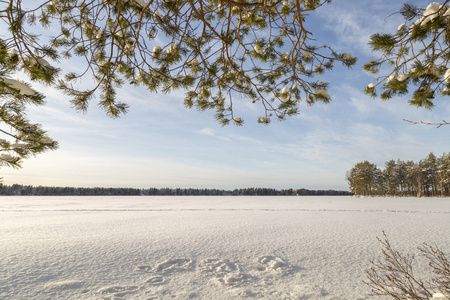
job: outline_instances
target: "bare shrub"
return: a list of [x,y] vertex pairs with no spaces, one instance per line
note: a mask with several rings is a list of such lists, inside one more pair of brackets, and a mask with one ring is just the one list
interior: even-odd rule
[[450,263],[444,252],[437,247],[425,243],[417,248],[420,254],[427,260],[432,276],[430,280],[424,281],[414,272],[413,265],[415,258],[415,254],[402,254],[393,248],[385,232],[383,230],[383,238],[377,238],[381,244],[383,257],[376,261],[371,261],[372,267],[366,271],[367,278],[363,282],[371,288],[370,296],[386,296],[400,300],[409,300],[450,299],[450,297],[445,295],[450,295]]

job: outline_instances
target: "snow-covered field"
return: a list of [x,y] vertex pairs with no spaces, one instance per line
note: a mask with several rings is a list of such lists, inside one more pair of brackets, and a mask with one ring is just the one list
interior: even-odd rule
[[[376,238],[385,230],[397,250],[412,252],[423,242],[436,243],[450,255],[450,199],[318,197],[0,197],[0,299],[250,299],[254,298],[275,299],[368,299],[368,288],[361,282],[365,277],[364,272],[369,266],[369,259],[380,258],[380,246]],[[423,272],[425,264],[419,262],[418,271]]]

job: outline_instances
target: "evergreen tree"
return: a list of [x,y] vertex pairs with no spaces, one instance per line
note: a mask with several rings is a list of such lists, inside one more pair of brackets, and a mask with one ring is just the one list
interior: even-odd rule
[[380,169],[375,166],[377,165],[372,165],[376,167],[373,170],[373,183],[371,195],[384,195],[386,194],[388,189],[387,186],[387,181],[386,176]]
[[448,154],[444,153],[442,156],[438,157],[436,164],[436,179],[439,186],[440,192],[440,196],[449,196],[450,173],[450,154]]
[[346,177],[350,187],[350,191],[357,195],[412,196],[420,197],[423,196],[450,196],[450,154],[444,153],[441,157],[436,157],[432,152],[425,158],[416,163],[412,161],[392,160],[386,162],[384,170],[380,170],[373,164],[367,161],[357,163],[351,170],[347,172]]
[[398,159],[396,163],[396,169],[395,174],[396,172],[397,179],[399,186],[400,191],[400,195],[404,196],[406,194],[407,186],[407,164],[399,159]]
[[21,60],[17,51],[9,48],[4,42],[0,40],[0,126],[0,132],[3,136],[0,139],[0,167],[5,166],[16,168],[20,167],[23,159],[49,150],[53,150],[57,148],[57,143],[48,137],[39,124],[32,123],[27,119],[25,111],[25,106],[30,104],[37,105],[42,105],[44,100],[44,96],[29,87],[29,85],[23,82],[12,78],[12,75],[19,69],[26,73],[35,80],[50,84],[53,82],[57,70],[47,65],[45,61],[37,57],[23,57]]
[[433,195],[437,195],[437,183],[436,176],[437,164],[437,160],[436,156],[432,153],[430,153],[427,157],[419,162],[420,167],[421,166],[423,174],[423,183],[424,189],[423,191],[425,195],[429,196]]
[[368,196],[372,195],[377,192],[381,192],[383,190],[382,183],[382,176],[381,172],[376,165],[366,161],[357,163],[357,164],[346,174],[346,178],[349,183],[350,187],[350,192],[353,192],[355,195]]
[[387,195],[394,196],[398,193],[399,182],[398,169],[395,160],[391,160],[385,163],[385,167],[383,171],[385,182]]
[[[371,83],[366,87],[365,92],[373,96],[377,96],[376,87],[380,85],[382,92],[379,97],[384,100],[389,99],[396,95],[406,95],[412,86],[414,90],[409,104],[430,109],[434,106],[434,98],[439,95],[444,96],[450,95],[450,68],[449,64],[450,54],[450,35],[449,26],[450,10],[449,6],[450,0],[446,0],[442,5],[436,2],[429,4],[426,9],[420,8],[410,4],[404,4],[399,13],[404,17],[404,23],[400,25],[395,33],[389,34],[376,33],[372,35],[369,43],[373,51],[381,52],[380,58],[364,65],[364,69],[376,75],[385,64],[389,65],[389,72],[380,76],[375,84]],[[435,124],[442,125],[448,122]]]
[[[301,99],[312,105],[315,101],[329,102],[328,84],[311,78],[332,69],[336,62],[340,62],[350,68],[357,60],[350,53],[338,53],[326,45],[317,45],[306,22],[308,14],[331,0],[239,1],[225,0],[172,1],[160,0],[96,0],[92,1],[70,0],[54,0],[36,4],[35,8],[25,9],[21,0],[10,0],[1,18],[6,22],[11,35],[3,40],[9,51],[17,51],[19,60],[26,66],[41,70],[49,65],[41,62],[43,58],[62,60],[78,55],[86,62],[84,70],[76,74],[71,72],[58,82],[58,87],[71,97],[73,106],[80,110],[86,110],[91,99],[98,96],[99,104],[109,115],[116,117],[127,111],[127,104],[116,101],[116,89],[124,84],[143,85],[151,91],[161,91],[165,93],[179,89],[186,89],[185,103],[187,107],[197,106],[201,110],[214,109],[220,123],[241,125],[243,121],[233,110],[233,100],[239,95],[253,102],[260,102],[264,112],[258,121],[267,124],[272,116],[282,119],[297,112]],[[51,25],[60,29],[56,36],[48,40],[39,40],[29,25],[38,27],[39,32],[53,34],[45,29]],[[93,77],[96,83],[79,91],[72,83],[85,76]]]

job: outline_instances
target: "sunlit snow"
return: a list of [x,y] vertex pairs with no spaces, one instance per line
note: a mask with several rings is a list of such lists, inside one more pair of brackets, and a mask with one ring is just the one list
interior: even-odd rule
[[26,85],[19,81],[14,79],[11,79],[3,78],[4,83],[11,87],[12,88],[19,90],[19,93],[22,95],[26,95],[31,96],[37,93],[35,91]]
[[[20,197],[0,197],[0,299],[259,299],[335,299],[356,300],[368,299],[368,287],[362,283],[370,259],[381,258],[381,247],[376,239],[385,231],[395,248],[403,252],[412,253],[424,242],[435,243],[448,254],[450,243],[450,199],[318,197],[157,197]],[[426,263],[419,257],[415,273],[426,276]]]

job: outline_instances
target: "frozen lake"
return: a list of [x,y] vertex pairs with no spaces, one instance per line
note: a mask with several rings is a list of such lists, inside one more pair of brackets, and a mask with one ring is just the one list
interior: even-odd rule
[[[411,253],[424,242],[435,243],[450,256],[450,198],[362,198],[340,197],[182,197],[138,197],[56,197],[0,197],[0,299],[250,299],[254,298],[275,299],[368,299],[369,288],[363,284],[364,272],[369,266],[369,260],[381,257],[380,245],[376,239],[385,231],[396,249]],[[418,271],[424,271],[424,265],[419,262]]]

